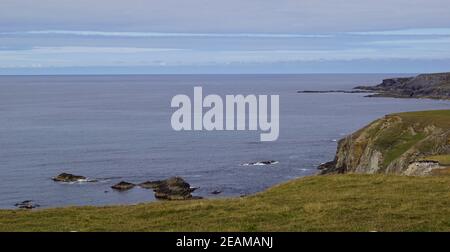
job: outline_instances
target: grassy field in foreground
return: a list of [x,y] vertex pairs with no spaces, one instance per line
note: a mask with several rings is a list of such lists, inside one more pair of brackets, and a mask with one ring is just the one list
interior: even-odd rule
[[274,187],[264,192],[244,198],[149,203],[132,206],[97,207],[73,207],[30,211],[22,210],[0,210],[0,231],[450,231],[450,176],[413,177],[376,175],[331,175],[329,176],[315,176],[298,179]]

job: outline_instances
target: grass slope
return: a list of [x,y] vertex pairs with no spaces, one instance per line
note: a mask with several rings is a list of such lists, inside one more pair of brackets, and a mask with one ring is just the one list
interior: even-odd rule
[[244,198],[150,203],[131,206],[96,207],[73,207],[53,209],[43,209],[34,211],[18,210],[0,210],[0,231],[450,231],[450,176],[409,177],[403,176],[369,175],[347,175],[314,176],[298,179],[274,187],[264,192]]
[[401,116],[403,120],[404,120],[410,124],[428,125],[432,124],[438,127],[446,129],[450,129],[450,110],[431,110],[427,111],[407,112],[393,114],[391,115],[396,115]]
[[450,110],[435,110],[433,111],[426,111],[410,112],[390,114],[372,122],[366,126],[340,140],[334,161],[327,163],[322,169],[322,174],[339,173],[388,173],[392,174],[425,175],[429,173],[426,169],[420,170],[409,169],[410,163],[432,156],[438,156],[441,160],[445,161],[445,156],[450,154]]
[[[385,159],[384,162],[384,166],[388,165],[397,158],[424,139],[428,135],[422,131],[427,127],[432,125],[446,130],[450,130],[450,110],[435,110],[431,111],[408,112],[389,115],[390,116],[398,116],[402,119],[402,123],[395,126],[383,133],[385,135],[378,137],[378,141],[377,143],[380,150],[384,150]],[[408,129],[415,129],[417,133],[412,134]],[[424,147],[427,149],[428,145]]]

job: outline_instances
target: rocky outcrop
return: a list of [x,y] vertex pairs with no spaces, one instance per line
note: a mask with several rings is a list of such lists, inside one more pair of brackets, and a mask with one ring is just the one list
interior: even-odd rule
[[427,175],[431,174],[434,169],[441,169],[441,165],[437,161],[431,160],[419,160],[411,163],[408,166],[404,173],[406,175]]
[[25,201],[15,204],[15,206],[21,209],[31,209],[39,207],[41,206],[38,204],[37,204],[31,200],[25,200]]
[[211,194],[216,195],[220,194],[221,193],[223,192],[219,190],[215,190],[211,192]]
[[438,73],[434,74],[422,74],[415,77],[384,79],[381,84],[374,86],[359,86],[354,88],[358,90],[371,91],[376,92],[376,94],[368,96],[373,97],[379,96],[384,97],[416,98],[448,99],[450,99],[450,73]]
[[71,174],[69,173],[62,173],[52,178],[54,181],[59,182],[69,182],[86,181],[87,179],[87,178],[83,176]]
[[135,185],[135,184],[124,181],[122,181],[110,187],[112,188],[112,189],[120,191],[123,191],[131,189],[136,186]]
[[381,119],[377,120],[360,130],[340,140],[334,160],[330,162],[322,164],[319,168],[321,174],[338,173],[379,173],[413,175],[427,175],[434,169],[442,168],[438,161],[427,161],[427,157],[438,155],[450,155],[450,110],[442,110],[440,111],[430,111],[403,113],[388,115]]
[[188,183],[183,179],[179,177],[173,177],[166,180],[153,181],[149,181],[139,184],[142,188],[153,189],[156,199],[173,200],[177,200],[196,199],[201,197],[194,197],[191,193],[196,190],[196,188],[192,188],[189,183]]
[[150,189],[155,189],[159,187],[163,182],[164,184],[164,182],[159,180],[157,181],[147,181],[139,184],[139,185],[141,188]]

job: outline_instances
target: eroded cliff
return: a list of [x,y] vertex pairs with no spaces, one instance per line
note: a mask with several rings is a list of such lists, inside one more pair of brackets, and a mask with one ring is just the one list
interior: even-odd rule
[[371,123],[365,127],[339,141],[335,159],[320,166],[321,174],[334,173],[385,173],[411,175],[425,175],[433,173],[436,170],[442,170],[449,169],[450,165],[449,161],[450,157],[450,110],[441,110],[437,111],[430,111],[401,113],[388,115]]

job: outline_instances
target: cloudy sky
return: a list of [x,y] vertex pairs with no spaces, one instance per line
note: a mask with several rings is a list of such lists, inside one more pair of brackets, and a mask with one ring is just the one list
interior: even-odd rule
[[0,0],[0,74],[119,73],[312,73],[321,72],[332,73],[391,72],[402,73],[450,71],[450,0],[444,0],[225,0],[94,0]]

